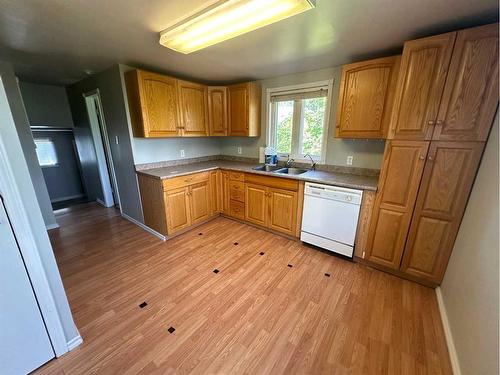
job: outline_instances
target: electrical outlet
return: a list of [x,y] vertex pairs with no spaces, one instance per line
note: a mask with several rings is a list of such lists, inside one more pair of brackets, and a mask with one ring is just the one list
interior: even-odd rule
[[351,155],[347,156],[346,164],[348,165],[352,165],[353,163],[353,157],[354,156]]
[[181,149],[180,152],[180,157],[183,158],[185,157],[185,150]]
[[238,154],[242,154],[242,147],[238,147],[237,150],[237,152]]

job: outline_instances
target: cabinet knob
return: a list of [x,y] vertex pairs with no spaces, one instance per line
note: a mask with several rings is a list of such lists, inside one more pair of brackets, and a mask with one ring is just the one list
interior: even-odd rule
[[433,157],[431,156],[429,156],[428,159],[429,161],[433,161]]
[[429,126],[433,126],[434,125],[434,121],[433,120],[429,120],[428,123]]
[[425,155],[420,155],[419,158],[420,160],[424,160],[425,159]]
[[440,126],[443,125],[443,121],[442,120],[438,120],[436,123],[436,125]]

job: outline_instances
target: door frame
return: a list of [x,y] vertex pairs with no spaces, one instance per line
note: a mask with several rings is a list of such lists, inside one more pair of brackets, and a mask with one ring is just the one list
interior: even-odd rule
[[[98,88],[82,94],[84,99],[86,110],[98,163],[99,175],[104,198],[104,202],[97,201],[107,207],[112,207],[116,202],[121,209],[120,199],[116,181],[115,171],[107,129],[99,90]],[[89,112],[89,107],[94,100],[97,105],[96,109],[97,123],[93,121]],[[113,190],[115,194],[113,197]]]
[[[68,345],[53,293],[49,283],[47,274],[39,253],[38,248],[25,207],[23,203],[23,198],[18,190],[15,177],[12,166],[7,156],[7,151],[4,141],[0,134],[0,191],[4,199],[4,205],[7,212],[21,252],[47,330],[52,346],[57,357],[62,355],[69,351]],[[0,71],[0,106],[4,107],[9,107],[8,99],[1,73]],[[15,124],[13,122],[10,127],[15,128]],[[11,114],[10,121],[14,121]]]

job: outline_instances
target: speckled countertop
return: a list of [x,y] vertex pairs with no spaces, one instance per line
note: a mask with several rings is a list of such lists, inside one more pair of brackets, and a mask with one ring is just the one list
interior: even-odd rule
[[367,176],[352,174],[322,171],[315,171],[311,170],[299,175],[290,175],[270,172],[258,171],[252,169],[259,164],[235,161],[215,160],[181,165],[141,170],[136,171],[138,174],[142,174],[160,179],[166,179],[220,168],[221,169],[276,177],[281,178],[295,179],[301,181],[314,182],[350,188],[375,191],[377,190],[378,176]]

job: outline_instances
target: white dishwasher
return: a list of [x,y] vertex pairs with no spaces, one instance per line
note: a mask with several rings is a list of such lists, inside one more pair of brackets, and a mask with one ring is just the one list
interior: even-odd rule
[[301,234],[301,241],[312,244],[317,246],[348,257],[352,257],[359,214],[363,191],[339,187],[307,182],[305,185],[304,196],[304,201]]

